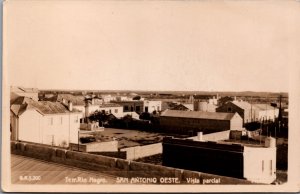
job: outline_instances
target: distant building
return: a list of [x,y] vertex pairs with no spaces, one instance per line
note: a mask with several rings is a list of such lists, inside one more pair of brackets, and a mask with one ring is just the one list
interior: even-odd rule
[[271,106],[268,104],[254,104],[251,106],[254,106],[255,110],[255,117],[254,117],[256,121],[262,121],[266,120],[275,121],[276,117],[277,119],[279,114],[279,109]]
[[123,115],[123,107],[121,105],[113,103],[106,103],[104,104],[98,105],[99,108],[95,111],[100,112],[102,112],[108,114],[112,114],[118,118],[123,117],[124,113]]
[[78,143],[78,132],[80,124],[79,120],[82,116],[81,112],[73,108],[73,106],[71,102],[66,106],[58,102],[40,101],[35,101],[29,98],[25,97],[19,97],[11,106],[11,139],[14,140],[24,141],[51,145],[64,147],[68,147],[70,143]]
[[217,112],[230,112],[234,113],[236,112],[243,118],[243,122],[246,123],[265,120],[270,120],[274,121],[277,116],[278,118],[278,109],[266,104],[251,104],[245,101],[238,101],[234,100],[236,101],[229,102],[221,106],[216,109]]
[[213,101],[209,102],[201,100],[195,100],[193,106],[194,104],[194,110],[196,111],[211,112],[216,112],[216,110],[217,106],[215,105]]
[[145,100],[144,101],[144,111],[142,112],[146,112],[153,113],[155,111],[161,111],[162,107],[162,103],[161,101]]
[[104,103],[107,103],[111,101],[115,101],[116,99],[116,97],[111,95],[100,95],[100,96],[103,100]]
[[222,113],[210,112],[190,111],[170,110],[166,110],[161,114],[160,119],[160,125],[162,129],[175,131],[185,133],[189,131],[196,132],[201,131],[205,133],[210,133],[218,131],[233,130],[238,130],[242,129],[242,118],[238,114],[234,113]]
[[207,173],[239,178],[246,179],[255,183],[272,183],[276,178],[276,143],[274,138],[266,138],[265,146],[255,145],[247,145],[223,143],[211,142],[204,142],[180,139],[164,138],[163,143],[163,165],[178,168],[192,170]]
[[111,101],[111,103],[113,103],[121,105],[123,108],[123,112],[135,112],[139,113],[143,112],[144,108],[144,103],[143,101],[131,100],[129,101]]
[[233,102],[228,102],[222,106],[219,107],[215,110],[218,112],[227,112],[238,113],[243,119],[243,123],[248,123],[252,122],[252,119],[255,114],[254,108],[250,103],[243,101],[231,101]]

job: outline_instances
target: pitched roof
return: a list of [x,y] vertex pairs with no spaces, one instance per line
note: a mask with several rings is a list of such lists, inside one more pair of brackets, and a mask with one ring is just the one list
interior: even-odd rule
[[22,113],[29,109],[34,109],[41,113],[42,114],[57,114],[68,113],[72,113],[81,112],[78,110],[73,108],[72,112],[71,110],[70,112],[67,107],[64,105],[58,102],[40,101],[36,101],[26,97],[19,97],[11,106],[11,110],[17,115],[23,114]]
[[182,104],[177,104],[173,106],[169,109],[172,110],[186,110],[184,111],[189,110],[191,110],[189,108]]
[[274,107],[270,106],[272,105],[266,104],[253,104],[252,106],[259,110],[274,110]]
[[231,120],[235,113],[230,113],[212,112],[193,111],[189,111],[171,110],[165,110],[161,115],[161,116],[166,117],[172,117],[191,118],[206,119],[219,120]]
[[232,103],[237,106],[245,110],[253,108],[253,105],[251,108],[251,104],[245,101],[233,101],[230,103]]

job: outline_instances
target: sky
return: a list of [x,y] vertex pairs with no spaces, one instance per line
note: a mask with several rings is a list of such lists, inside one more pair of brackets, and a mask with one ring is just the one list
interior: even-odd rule
[[5,1],[4,8],[4,55],[4,63],[7,67],[9,84],[14,86],[35,87],[42,89],[72,89],[111,90],[144,90],[243,91],[256,91],[287,92],[289,87],[289,74],[298,57],[294,51],[297,46],[295,39],[299,39],[299,25],[294,25],[299,21],[299,11],[300,3],[292,1],[141,1],[116,1],[46,0],[42,1],[32,0],[23,1],[17,0]]

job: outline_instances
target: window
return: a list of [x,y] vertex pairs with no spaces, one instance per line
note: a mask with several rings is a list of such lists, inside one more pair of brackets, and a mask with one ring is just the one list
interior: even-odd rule
[[232,108],[230,107],[228,107],[227,112],[232,112]]
[[60,123],[62,126],[63,122],[63,117],[60,117]]
[[140,111],[140,106],[136,106],[136,111],[140,112],[138,111]]
[[51,117],[49,118],[48,119],[48,125],[53,125],[53,118]]
[[262,160],[262,172],[264,172],[264,160]]
[[114,109],[116,110],[113,112],[118,113],[118,109]]
[[124,111],[128,111],[129,110],[128,106],[124,106]]
[[112,111],[111,110],[110,108],[109,111],[110,115]]

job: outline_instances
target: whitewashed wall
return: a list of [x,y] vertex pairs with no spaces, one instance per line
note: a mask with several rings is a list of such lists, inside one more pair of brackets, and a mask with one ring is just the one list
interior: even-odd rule
[[276,178],[276,148],[269,148],[249,147],[245,146],[244,149],[244,178],[253,182],[260,183],[265,183],[269,184],[273,182]]

